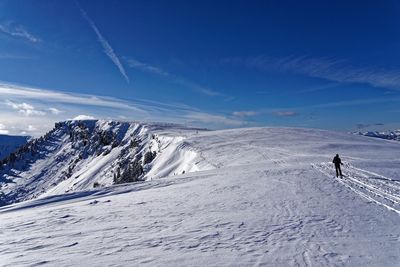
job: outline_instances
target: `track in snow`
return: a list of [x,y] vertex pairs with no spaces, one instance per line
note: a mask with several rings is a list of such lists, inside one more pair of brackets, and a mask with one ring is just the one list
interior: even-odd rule
[[[377,204],[395,212],[400,215],[400,182],[372,172],[355,167],[348,163],[344,164],[343,172],[345,176],[342,178],[334,178],[340,183],[367,200]],[[335,170],[331,163],[322,162],[324,163],[313,164],[312,167],[329,177],[335,177]]]

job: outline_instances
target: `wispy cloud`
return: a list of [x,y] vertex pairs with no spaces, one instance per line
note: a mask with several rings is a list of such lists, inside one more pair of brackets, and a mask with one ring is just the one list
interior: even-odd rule
[[246,117],[255,116],[259,114],[259,112],[255,111],[236,111],[231,114],[237,117],[242,117],[240,118]]
[[316,58],[304,56],[296,57],[293,56],[289,57],[277,58],[261,55],[259,56],[243,58],[244,57],[229,58],[221,60],[221,64],[227,64],[235,66],[242,66],[268,72],[275,71],[295,73],[336,82],[345,83],[358,83],[367,84],[374,87],[378,87],[390,89],[400,90],[400,69],[388,69],[377,67],[362,67],[354,65],[345,60],[326,57],[320,58]]
[[95,107],[113,108],[129,110],[135,112],[141,113],[145,112],[145,111],[133,105],[126,101],[110,97],[105,97],[93,95],[67,93],[58,91],[41,89],[34,88],[5,83],[0,83],[0,96],[4,97],[21,99],[25,99],[39,101],[48,101],[48,103],[66,104],[77,105],[83,105]]
[[260,115],[272,115],[278,117],[293,117],[299,115],[299,112],[294,110],[281,109],[273,108],[263,108],[263,109],[247,111],[236,111],[232,113],[233,116],[242,118],[255,116]]
[[121,74],[129,84],[130,81],[129,78],[126,73],[124,68],[118,57],[109,43],[103,36],[100,32],[93,20],[89,17],[85,10],[81,7],[79,3],[76,1],[76,3],[84,19],[86,20],[97,36],[99,42],[103,48],[105,53],[110,59],[118,69]]
[[186,120],[186,122],[197,124],[210,125],[212,125],[217,128],[223,128],[227,126],[233,127],[243,126],[248,124],[247,122],[233,118],[232,118],[225,116],[213,114],[202,112],[189,112],[184,116]]
[[15,38],[19,38],[24,39],[33,43],[37,43],[41,42],[41,39],[28,32],[24,27],[20,25],[16,25],[15,23],[8,23],[4,24],[0,24],[0,32],[7,35]]
[[[39,135],[53,127],[54,122],[76,118],[89,118],[87,117],[82,117],[82,114],[99,119],[118,119],[144,121],[150,121],[171,122],[211,128],[217,128],[234,127],[246,125],[245,118],[231,116],[230,114],[212,113],[205,112],[196,108],[180,103],[163,103],[154,101],[142,100],[128,101],[116,98],[51,90],[34,88],[19,85],[3,83],[0,82],[0,99],[10,99],[7,101],[0,102],[0,123],[8,127],[2,130],[8,130],[12,134],[20,134],[24,132],[35,136]],[[28,131],[27,125],[32,125],[35,130]]]
[[354,106],[363,105],[380,104],[387,103],[400,102],[400,97],[383,97],[379,98],[371,98],[357,99],[345,101],[338,101],[334,102],[324,103],[308,106],[306,107],[309,108],[331,108],[335,107]]
[[[338,101],[302,106],[283,106],[279,107],[263,108],[255,110],[249,111],[236,111],[231,114],[234,116],[240,118],[244,118],[252,116],[261,115],[270,115],[283,118],[288,117],[299,117],[302,121],[302,119],[307,118],[307,120],[313,120],[317,114],[317,110],[326,109],[338,108],[350,106],[366,106],[396,103],[400,103],[400,97],[396,96],[387,97],[374,98],[370,98],[356,99],[344,101]],[[384,126],[378,123],[370,125],[379,126]],[[400,112],[399,110],[394,110],[391,112]]]
[[49,110],[52,114],[57,115],[63,112],[63,111],[53,107],[49,108],[48,107],[48,112]]
[[162,70],[161,68],[150,65],[146,63],[141,62],[135,59],[130,58],[126,58],[126,62],[127,61],[129,67],[137,69],[142,71],[145,72],[153,73],[154,74],[167,77],[172,76],[171,74],[166,71]]
[[293,111],[275,111],[271,113],[275,116],[282,117],[290,117],[297,116],[298,114],[297,112]]
[[184,87],[190,88],[190,89],[202,94],[209,96],[215,96],[228,97],[221,93],[201,85],[178,76],[160,68],[147,63],[142,62],[135,59],[129,58],[124,58],[129,67],[145,72],[160,76],[166,78],[176,84],[178,84]]
[[32,125],[28,125],[27,131],[30,132],[36,131],[37,129]]

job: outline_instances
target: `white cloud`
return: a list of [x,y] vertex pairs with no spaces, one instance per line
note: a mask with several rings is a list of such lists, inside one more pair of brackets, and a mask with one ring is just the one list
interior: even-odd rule
[[75,117],[71,120],[95,120],[95,117],[88,115],[79,115]]
[[115,53],[113,49],[106,39],[102,35],[92,19],[89,17],[85,10],[80,6],[78,2],[76,2],[77,5],[83,17],[89,24],[97,36],[98,40],[103,48],[105,53],[110,59],[118,69],[121,74],[129,84],[130,81],[129,78],[126,73],[124,68],[119,59]]
[[22,103],[16,103],[12,101],[8,100],[4,103],[9,106],[13,108],[14,110],[18,110],[18,112],[26,116],[33,116],[37,115],[42,116],[46,114],[45,112],[38,110],[37,110],[31,105],[24,102]]
[[34,126],[30,125],[28,125],[27,131],[30,132],[36,131],[37,130]]
[[49,110],[52,114],[57,115],[63,112],[63,111],[60,110],[56,108],[52,107],[50,108],[48,108],[48,112]]
[[232,113],[235,116],[240,117],[244,117],[255,116],[259,114],[258,112],[254,111],[236,111]]
[[4,32],[3,33],[13,37],[21,38],[29,41],[33,43],[36,43],[41,42],[41,39],[40,39],[27,31],[25,28],[19,25],[16,25],[8,23],[9,24],[0,24],[0,32]]
[[[11,134],[21,134],[21,132],[28,132],[31,136],[36,136],[40,135],[54,127],[54,122],[68,120],[72,118],[77,119],[118,119],[148,122],[156,122],[189,123],[193,126],[198,126],[210,128],[221,128],[246,125],[245,119],[222,114],[216,114],[203,112],[196,108],[180,103],[164,103],[151,100],[142,100],[128,101],[116,98],[51,90],[33,88],[19,85],[3,83],[0,82],[0,99],[10,99],[6,102],[0,102],[0,122],[7,126]],[[48,116],[32,116],[34,112],[46,112]],[[90,117],[82,117],[81,114],[90,114]],[[62,112],[59,113],[49,109],[55,109]],[[28,124],[32,126],[29,130]],[[26,116],[28,112],[31,116]],[[20,113],[19,110],[25,110]]]
[[233,119],[222,115],[212,114],[201,112],[190,112],[184,116],[190,123],[203,123],[203,124],[216,126],[219,128],[223,128],[222,125],[227,126],[242,126],[246,124],[246,122],[241,120]]
[[[0,112],[1,116],[0,119],[0,123],[5,124],[10,135],[25,135],[28,133],[28,129],[30,129],[29,134],[31,136],[39,136],[43,134],[52,128],[57,120],[52,119],[47,116],[26,116],[19,113],[3,111],[0,106]],[[31,125],[31,127],[28,126]]]
[[0,83],[0,96],[6,97],[11,99],[14,98],[22,99],[32,101],[45,101],[48,103],[69,104],[82,105],[104,107],[111,108],[124,109],[128,109],[135,112],[142,113],[146,112],[138,107],[137,107],[126,101],[110,97],[106,97],[84,94],[80,94],[68,93],[56,91],[40,89],[17,85],[4,83]]
[[9,134],[9,130],[7,130],[5,125],[0,123],[0,134],[5,134],[5,135]]
[[297,112],[293,111],[275,111],[271,113],[274,115],[280,117],[290,117],[297,116],[298,114]]

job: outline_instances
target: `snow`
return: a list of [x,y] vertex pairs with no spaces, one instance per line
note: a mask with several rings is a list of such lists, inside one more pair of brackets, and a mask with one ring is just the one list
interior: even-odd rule
[[[400,143],[322,130],[291,128],[254,128],[217,131],[194,131],[174,127],[154,126],[141,127],[156,136],[145,140],[151,149],[160,152],[148,168],[147,181],[137,183],[82,190],[60,195],[51,194],[0,208],[0,266],[253,266],[397,266],[400,261],[400,171]],[[332,158],[337,152],[342,157],[344,178],[335,179]],[[87,179],[99,173],[89,164]]]
[[389,140],[393,140],[400,141],[400,129],[396,129],[398,130],[390,131],[392,130],[379,132],[377,131],[359,132],[354,132],[354,134],[372,137],[385,139]]
[[[113,177],[125,162],[131,162],[135,157],[142,160],[146,151],[155,151],[160,155],[144,169],[148,170],[140,179],[145,180],[163,177],[178,173],[196,171],[197,167],[194,163],[196,154],[188,148],[184,147],[182,141],[185,136],[195,133],[198,129],[183,128],[175,125],[159,124],[146,124],[135,122],[129,123],[104,120],[88,120],[86,121],[70,121],[58,124],[43,140],[35,140],[37,153],[33,155],[28,151],[18,156],[18,160],[12,165],[8,165],[4,171],[0,170],[0,189],[4,196],[3,202],[8,204],[38,197],[44,197],[52,195],[91,189],[96,182],[101,186],[108,186],[113,184]],[[100,139],[102,135],[110,136],[110,144],[103,144]],[[130,142],[134,139],[138,141],[138,147],[131,147]]]

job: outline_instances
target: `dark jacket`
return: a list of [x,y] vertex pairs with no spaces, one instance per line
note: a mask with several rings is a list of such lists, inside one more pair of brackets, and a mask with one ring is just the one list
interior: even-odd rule
[[336,165],[334,166],[340,166],[342,163],[340,158],[336,156],[335,156],[332,162]]

